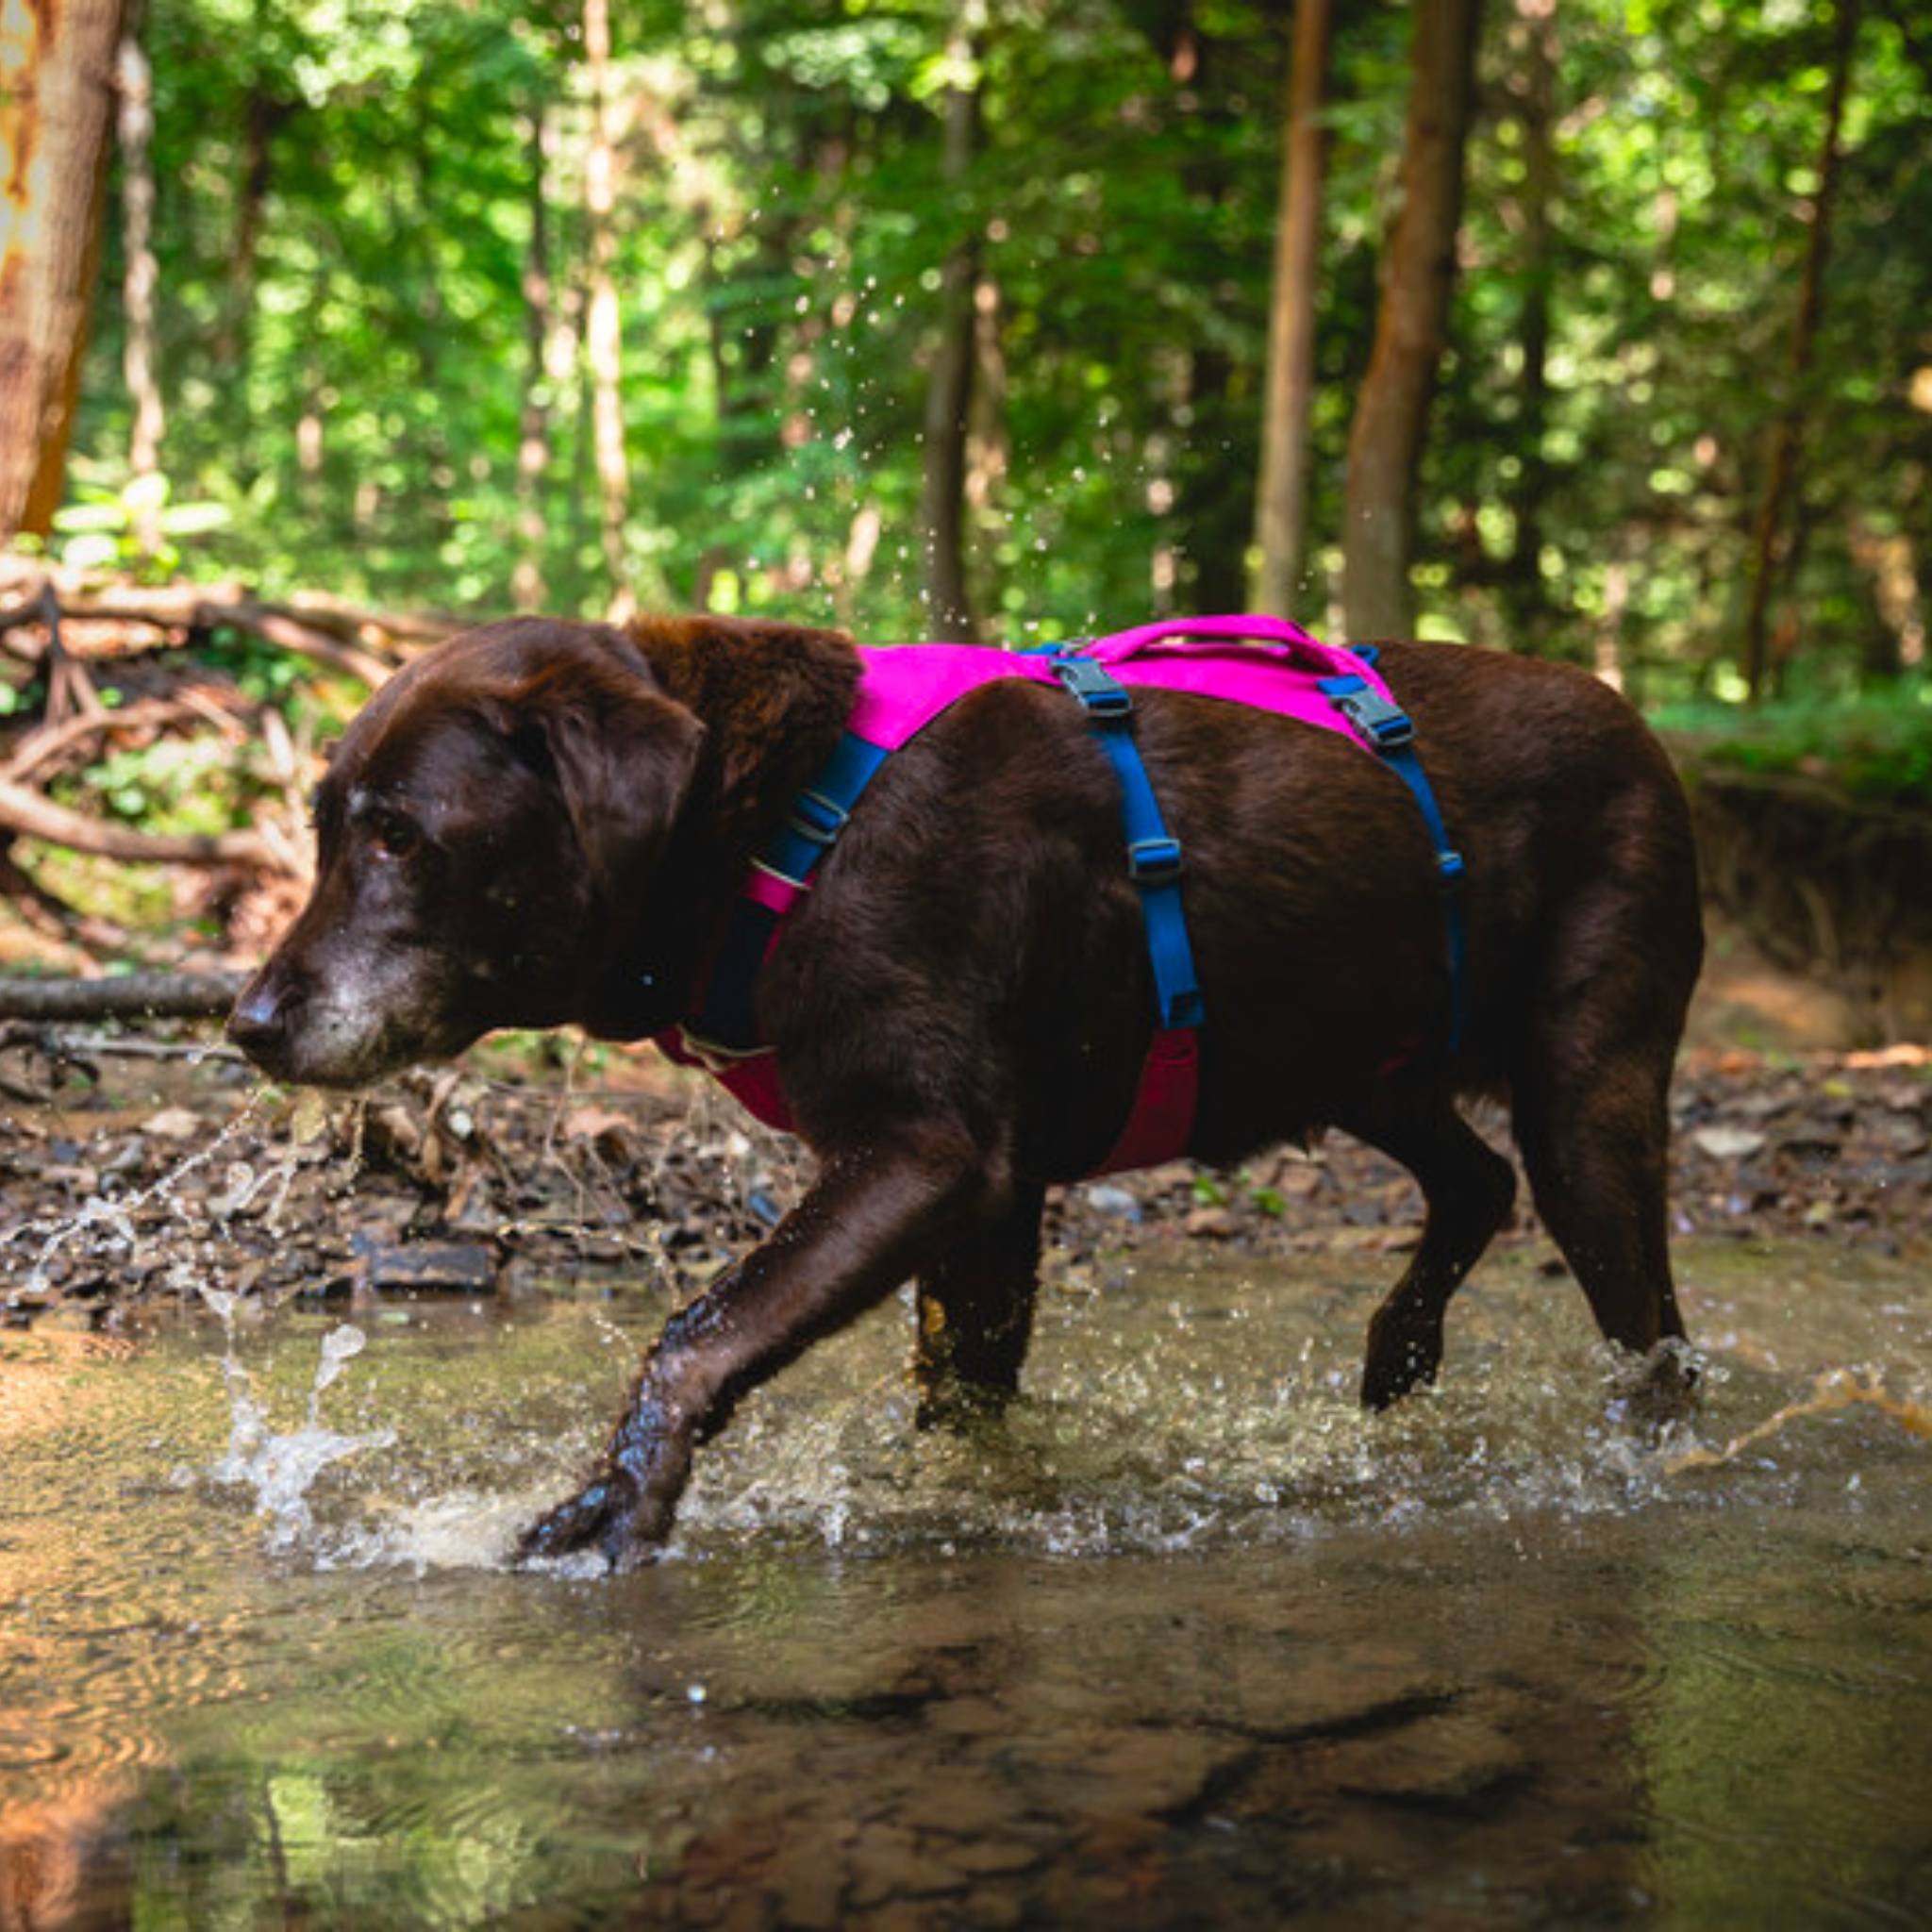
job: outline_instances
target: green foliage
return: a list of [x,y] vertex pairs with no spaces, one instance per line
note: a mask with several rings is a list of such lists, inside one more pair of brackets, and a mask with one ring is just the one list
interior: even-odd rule
[[[929,0],[734,0],[699,9],[635,0],[616,11],[625,425],[633,475],[626,562],[646,597],[838,618],[877,636],[924,636],[918,528],[923,408],[941,264],[961,240],[978,237],[991,376],[976,423],[972,563],[980,603],[1009,637],[1053,637],[1195,602],[1238,565],[1252,516],[1287,25],[1273,4],[1000,0],[970,72],[948,61],[953,11]],[[1491,10],[1453,326],[1420,508],[1428,628],[1588,660],[1614,647],[1633,690],[1661,698],[1717,691],[1735,649],[1768,428],[1789,403],[1807,411],[1795,537],[1776,588],[1795,684],[1843,691],[1899,672],[1932,511],[1932,412],[1926,407],[1932,253],[1903,239],[1932,233],[1925,38],[1870,9],[1860,29],[1822,331],[1803,394],[1790,394],[1786,360],[1822,125],[1832,17],[1824,0],[1739,9],[1713,0],[1570,0],[1555,12],[1548,258],[1536,261],[1525,16]],[[574,9],[487,0],[155,0],[144,30],[155,67],[167,549],[144,560],[398,603],[501,611],[521,550],[516,458],[529,372],[524,294],[541,113],[556,135],[544,179],[553,355],[533,387],[549,418],[537,558],[553,608],[607,605],[580,353],[587,107]],[[1407,83],[1407,10],[1341,8],[1332,78],[1315,423],[1313,623],[1329,617],[1349,418],[1373,334],[1380,245],[1393,206]],[[79,430],[84,467],[57,540],[75,561],[128,559],[137,519],[115,469],[126,445],[117,236],[110,231]],[[961,182],[941,169],[943,89],[961,78],[979,89],[983,147]],[[1538,425],[1523,381],[1527,323],[1546,297],[1548,396]]]
[[1748,710],[1707,703],[1670,707],[1657,714],[1657,724],[1694,758],[1717,765],[1763,774],[1794,774],[1825,780],[1855,796],[1879,803],[1932,807],[1932,687],[1922,684],[1874,691],[1856,699],[1827,699],[1770,704]]
[[[107,466],[81,459],[75,464],[75,479],[69,500],[54,516],[56,556],[64,566],[76,571],[110,570],[118,574],[169,577],[182,568],[183,555],[175,540],[200,540],[225,528],[231,519],[226,506],[212,502],[172,503],[170,480],[156,472],[114,485],[101,481]],[[158,541],[145,541],[142,526],[150,524]]]

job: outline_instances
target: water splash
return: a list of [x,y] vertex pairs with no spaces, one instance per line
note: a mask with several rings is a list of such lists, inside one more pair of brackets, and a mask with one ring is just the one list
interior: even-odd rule
[[[145,1188],[124,1194],[95,1194],[72,1214],[25,1220],[0,1232],[0,1248],[38,1237],[41,1244],[30,1262],[22,1290],[8,1298],[9,1303],[44,1294],[50,1287],[49,1271],[56,1257],[71,1246],[90,1255],[110,1250],[130,1257],[141,1246],[136,1216],[150,1208],[165,1208],[181,1218],[190,1212],[175,1193],[185,1177],[207,1165],[258,1114],[259,1100],[250,1100],[202,1147],[181,1158]],[[252,1180],[252,1171],[239,1162],[229,1170],[229,1191],[235,1189],[238,1173]]]
[[253,1489],[258,1510],[267,1520],[267,1549],[279,1555],[313,1542],[316,1525],[308,1497],[325,1469],[364,1451],[391,1445],[395,1432],[386,1428],[357,1436],[327,1428],[321,1420],[322,1396],[368,1343],[363,1330],[342,1323],[324,1337],[301,1427],[279,1435],[237,1355],[235,1317],[238,1296],[203,1283],[198,1291],[223,1323],[225,1344],[222,1371],[232,1419],[228,1447],[209,1473],[217,1484]]

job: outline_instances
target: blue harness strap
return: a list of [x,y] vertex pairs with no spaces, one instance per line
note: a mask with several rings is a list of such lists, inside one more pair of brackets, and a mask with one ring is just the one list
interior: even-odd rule
[[1055,675],[1082,706],[1119,781],[1129,874],[1140,892],[1161,1029],[1199,1027],[1205,1016],[1181,897],[1182,847],[1168,830],[1131,728],[1132,696],[1100,663],[1070,647],[1054,651],[1049,661]]
[[[889,755],[886,749],[847,731],[811,784],[794,796],[787,821],[754,864],[786,886],[801,890],[843,832],[852,809]],[[700,1017],[691,1030],[708,1050],[749,1055],[760,1047],[753,1011],[754,989],[783,913],[742,893],[735,900],[714,958]]]
[[[1453,1053],[1460,1043],[1464,1027],[1466,931],[1460,887],[1466,868],[1461,855],[1452,846],[1435,792],[1414,748],[1415,727],[1407,715],[1357,675],[1320,678],[1316,687],[1372,745],[1409,791],[1419,809],[1435,854],[1437,877],[1443,906],[1450,982],[1450,1025],[1447,1047]],[[1356,653],[1371,664],[1376,656],[1373,646],[1363,646]]]

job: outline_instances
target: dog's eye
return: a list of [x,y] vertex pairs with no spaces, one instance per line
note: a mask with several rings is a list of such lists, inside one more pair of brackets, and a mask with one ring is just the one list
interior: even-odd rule
[[413,822],[398,813],[384,812],[373,817],[369,826],[370,842],[384,856],[396,860],[408,859],[418,851],[423,841],[421,830]]

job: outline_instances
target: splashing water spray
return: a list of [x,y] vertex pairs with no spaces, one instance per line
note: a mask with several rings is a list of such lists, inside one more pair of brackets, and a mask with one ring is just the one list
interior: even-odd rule
[[222,1321],[225,1340],[222,1371],[232,1416],[228,1449],[209,1472],[216,1483],[251,1489],[268,1526],[267,1546],[274,1553],[287,1552],[311,1541],[315,1525],[308,1496],[325,1469],[358,1453],[392,1444],[395,1432],[387,1428],[358,1436],[325,1428],[320,1416],[323,1394],[367,1344],[367,1336],[352,1324],[341,1324],[325,1336],[302,1425],[289,1434],[276,1434],[236,1350],[236,1294],[195,1281],[192,1285]]

